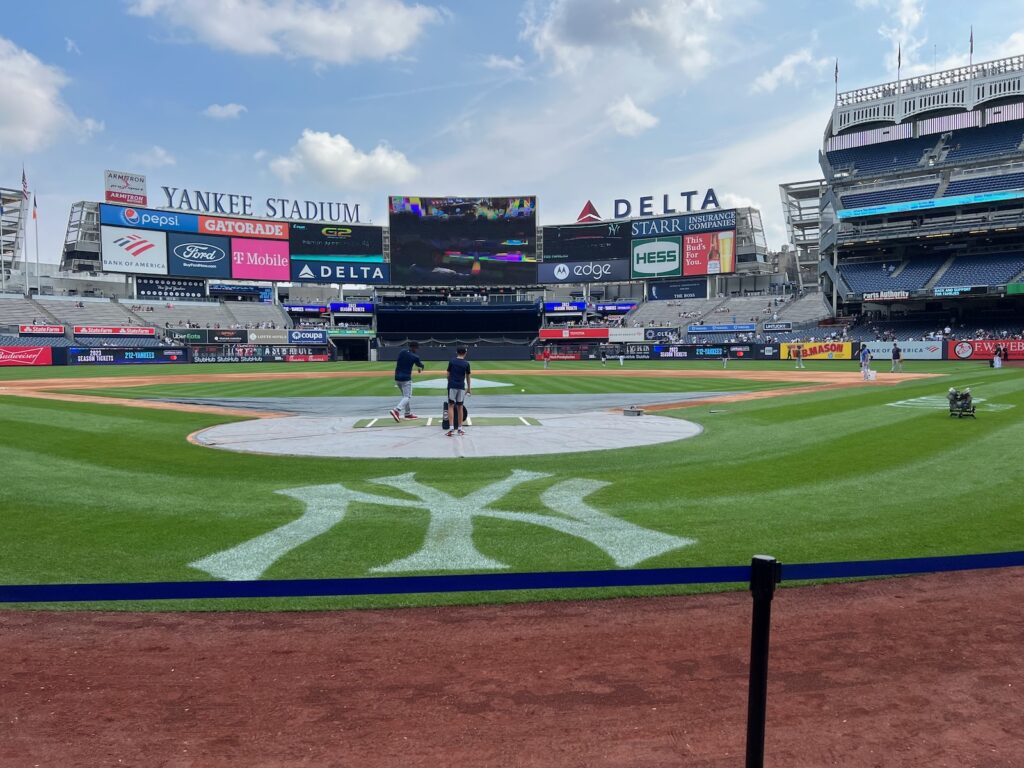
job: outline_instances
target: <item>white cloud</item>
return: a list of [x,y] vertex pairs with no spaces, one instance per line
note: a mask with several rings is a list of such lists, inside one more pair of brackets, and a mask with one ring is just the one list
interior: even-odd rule
[[307,58],[322,64],[345,64],[364,59],[381,60],[395,57],[410,48],[429,25],[441,21],[445,15],[437,9],[400,0],[132,0],[128,12],[140,17],[158,17],[167,24],[186,30],[202,42],[216,48],[249,55],[281,55],[292,58]]
[[61,98],[61,91],[70,81],[59,68],[45,63],[7,39],[0,37],[0,105],[0,152],[33,152],[47,146],[64,132],[87,137],[103,124],[90,118],[81,121]]
[[636,136],[658,124],[658,118],[636,105],[630,96],[626,95],[622,99],[611,104],[606,111],[606,115],[610,120],[615,131],[621,135],[630,136]]
[[67,53],[73,53],[81,56],[81,51],[74,40],[68,37],[64,38]]
[[512,58],[503,57],[495,54],[490,54],[484,62],[484,67],[491,70],[505,71],[511,73],[522,73],[525,64],[524,61],[520,56],[516,55]]
[[403,184],[416,177],[417,169],[407,159],[404,154],[382,143],[369,152],[360,151],[343,135],[306,129],[288,155],[274,158],[270,163],[270,170],[288,184],[297,177],[306,176],[319,183],[335,189],[350,189],[362,187],[373,187],[385,184]]
[[[528,4],[523,16],[524,28],[521,37],[530,42],[541,58],[552,63],[557,74],[585,75],[590,65],[612,53],[653,61],[674,72],[696,79],[709,68],[713,58],[710,45],[723,14],[712,0],[632,0],[628,3],[617,0],[552,0],[541,10],[535,2]],[[734,6],[744,5],[738,1]]]
[[169,166],[176,164],[176,159],[165,149],[158,145],[154,145],[144,152],[134,154],[131,159],[133,164],[145,168],[157,168]]
[[855,0],[858,8],[882,9],[889,17],[888,22],[881,25],[878,30],[879,35],[889,43],[890,50],[886,57],[886,67],[895,73],[899,61],[902,60],[902,72],[913,75],[917,69],[931,72],[931,67],[917,61],[918,52],[927,41],[926,36],[917,37],[917,31],[924,21],[924,0]]
[[238,118],[242,113],[247,111],[247,108],[243,105],[235,103],[222,104],[210,104],[203,112],[204,115],[213,119],[221,120]]
[[782,84],[799,84],[801,71],[806,70],[819,73],[828,66],[829,62],[826,58],[815,58],[808,47],[787,55],[775,66],[759,75],[752,84],[750,90],[754,92],[773,92]]

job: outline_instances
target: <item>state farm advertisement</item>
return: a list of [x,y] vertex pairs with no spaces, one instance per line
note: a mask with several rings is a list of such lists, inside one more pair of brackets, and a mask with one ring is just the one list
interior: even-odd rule
[[52,364],[52,347],[18,347],[0,346],[0,367],[21,366],[47,366]]
[[248,279],[278,281],[286,281],[290,280],[289,259],[289,247],[287,242],[282,242],[244,238],[231,238],[232,260],[232,277],[236,279]]
[[65,326],[61,325],[19,325],[19,335],[63,335],[65,332]]
[[568,339],[593,340],[608,340],[609,336],[609,328],[567,328],[563,329],[553,328],[540,329],[540,338],[550,340],[564,340]]
[[683,239],[683,276],[690,276],[724,274],[735,272],[735,233],[731,231],[686,235]]
[[994,356],[997,348],[1001,347],[1007,351],[1006,359],[1013,360],[1024,360],[1024,340],[968,340],[964,341],[948,341],[948,358],[952,360],[991,360]]
[[259,238],[281,240],[289,240],[289,225],[284,222],[242,219],[233,219],[204,216],[199,216],[199,232],[204,234]]
[[126,327],[92,326],[74,326],[73,331],[75,336],[155,336],[155,328],[149,327],[136,327],[132,326]]

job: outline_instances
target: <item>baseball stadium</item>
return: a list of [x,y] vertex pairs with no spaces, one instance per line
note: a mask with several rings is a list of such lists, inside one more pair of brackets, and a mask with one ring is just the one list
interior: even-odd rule
[[141,174],[107,171],[102,197],[72,203],[59,266],[43,275],[27,248],[34,216],[27,183],[0,189],[0,475],[0,634],[4,656],[1,765],[337,766],[1010,766],[1021,765],[1024,417],[1024,55],[839,92],[818,149],[821,178],[778,185],[790,248],[770,252],[758,208],[720,206],[712,189],[677,211],[605,220],[589,202],[575,222],[549,219],[539,195],[418,196],[413,188],[386,199],[387,223],[258,216],[201,191],[162,207]]

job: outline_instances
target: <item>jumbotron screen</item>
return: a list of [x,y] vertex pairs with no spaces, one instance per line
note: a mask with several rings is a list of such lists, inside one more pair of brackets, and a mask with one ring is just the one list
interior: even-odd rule
[[392,277],[393,284],[418,285],[516,285],[535,284],[537,279],[536,197],[440,198],[391,196],[389,200],[389,213]]

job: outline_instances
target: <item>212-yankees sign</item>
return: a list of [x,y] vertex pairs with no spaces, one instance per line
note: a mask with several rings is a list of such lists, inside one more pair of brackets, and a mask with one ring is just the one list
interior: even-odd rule
[[480,552],[474,541],[474,520],[481,519],[499,520],[538,526],[587,541],[607,554],[617,567],[632,567],[649,558],[695,544],[695,540],[650,530],[603,512],[584,500],[610,483],[585,479],[559,480],[540,494],[541,503],[552,513],[515,512],[496,509],[494,505],[522,484],[551,477],[543,473],[515,470],[509,476],[461,497],[454,496],[419,482],[413,473],[370,480],[373,484],[402,493],[403,497],[358,491],[339,484],[299,487],[276,492],[302,503],[304,510],[297,519],[226,550],[192,562],[190,566],[217,578],[228,580],[252,580],[260,578],[276,561],[341,524],[354,504],[388,509],[391,516],[398,510],[407,510],[418,516],[425,510],[430,517],[422,544],[414,551],[369,569],[375,573],[499,570],[510,565]]

